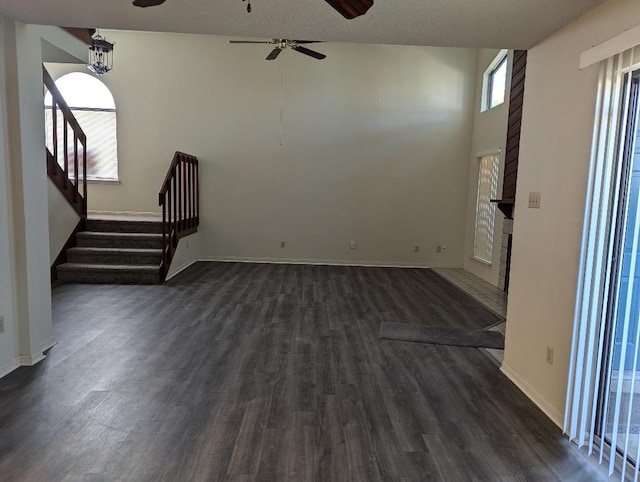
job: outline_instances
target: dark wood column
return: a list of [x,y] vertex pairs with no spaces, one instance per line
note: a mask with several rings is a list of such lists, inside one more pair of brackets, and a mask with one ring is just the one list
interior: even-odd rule
[[513,208],[515,203],[519,154],[522,112],[525,82],[527,55],[527,51],[523,50],[514,50],[511,84],[505,160],[502,197],[498,202],[498,207],[508,219],[513,219]]

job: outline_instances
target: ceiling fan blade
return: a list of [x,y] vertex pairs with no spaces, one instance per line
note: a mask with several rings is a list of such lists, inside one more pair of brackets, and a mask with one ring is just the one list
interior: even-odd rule
[[304,44],[321,43],[321,41],[317,41],[301,40],[293,40],[292,42],[299,45]]
[[276,48],[271,51],[271,52],[266,58],[266,60],[273,60],[277,58],[280,53],[281,53],[282,49],[278,48]]
[[135,0],[131,3],[135,6],[144,8],[147,7],[157,6],[162,4],[167,0]]
[[274,42],[272,41],[252,41],[234,40],[227,41],[231,44],[274,44]]
[[347,19],[352,19],[365,14],[373,4],[374,0],[324,0]]
[[292,46],[291,48],[298,52],[299,52],[312,57],[319,60],[326,58],[326,55],[320,53],[301,46]]

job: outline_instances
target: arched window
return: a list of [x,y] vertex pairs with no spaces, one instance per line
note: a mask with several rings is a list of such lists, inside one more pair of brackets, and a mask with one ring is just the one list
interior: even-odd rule
[[[91,180],[118,180],[117,146],[116,127],[116,111],[114,99],[111,93],[104,83],[92,76],[84,73],[75,72],[63,76],[56,80],[56,85],[87,137],[87,178]],[[45,122],[47,134],[46,138],[48,143],[52,143],[52,101],[51,94],[47,92],[45,99]],[[58,124],[58,138],[62,144],[63,137],[61,120]],[[61,144],[59,151],[63,149]]]

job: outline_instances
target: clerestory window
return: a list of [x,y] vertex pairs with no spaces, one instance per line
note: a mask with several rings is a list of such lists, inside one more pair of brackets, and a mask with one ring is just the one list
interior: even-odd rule
[[508,60],[507,51],[503,49],[496,57],[485,72],[483,80],[483,96],[482,111],[486,111],[504,103],[506,94],[507,76],[507,68]]

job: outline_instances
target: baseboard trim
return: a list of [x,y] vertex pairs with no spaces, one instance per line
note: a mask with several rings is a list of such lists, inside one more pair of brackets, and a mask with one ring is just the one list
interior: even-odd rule
[[552,404],[541,395],[512,368],[507,363],[503,362],[500,371],[512,382],[539,408],[562,430],[562,425],[563,415],[556,409],[552,405]]
[[20,366],[33,366],[37,364],[41,361],[47,357],[42,353],[37,353],[32,355],[20,355],[18,358]]
[[51,337],[45,341],[41,346],[43,353],[50,349],[57,344],[57,341],[52,337]]
[[211,262],[227,262],[248,263],[271,264],[285,264],[308,265],[321,265],[340,266],[363,267],[377,267],[400,268],[429,269],[433,266],[425,265],[418,265],[409,263],[397,262],[367,261],[336,260],[316,259],[280,258],[263,258],[243,257],[239,258],[231,257],[202,257],[196,261]]
[[14,359],[10,361],[4,365],[0,367],[0,378],[1,378],[7,375],[12,372],[19,367],[20,367],[20,363],[19,358],[14,358]]
[[167,276],[165,281],[167,281],[173,278],[191,266],[199,261],[200,260],[193,260],[183,265],[174,272],[169,276]]

